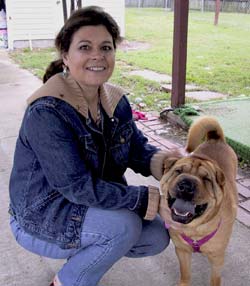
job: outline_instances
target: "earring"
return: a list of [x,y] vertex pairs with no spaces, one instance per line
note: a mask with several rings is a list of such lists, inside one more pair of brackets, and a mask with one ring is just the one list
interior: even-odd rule
[[67,78],[68,74],[69,74],[69,70],[67,66],[65,65],[63,65],[63,70],[62,74],[63,72],[63,77],[66,78]]

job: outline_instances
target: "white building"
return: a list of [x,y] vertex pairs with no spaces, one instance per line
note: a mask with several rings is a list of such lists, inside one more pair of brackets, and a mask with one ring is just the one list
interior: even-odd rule
[[[32,47],[30,48],[39,47],[49,47],[54,45],[54,40],[55,36],[62,26],[63,24],[63,13],[62,0],[6,0],[7,25],[8,45],[9,49]],[[82,6],[95,5],[103,7],[105,11],[111,14],[117,22],[120,27],[122,36],[125,34],[125,0],[82,0]],[[69,15],[69,11],[70,1],[67,0],[68,10]]]

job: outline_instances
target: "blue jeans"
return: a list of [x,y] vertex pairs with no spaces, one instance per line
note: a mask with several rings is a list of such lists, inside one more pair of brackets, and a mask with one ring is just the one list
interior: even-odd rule
[[126,209],[114,210],[107,210],[96,208],[89,208],[82,226],[81,239],[81,249],[62,249],[55,244],[38,239],[24,232],[13,218],[11,218],[11,228],[17,242],[26,249],[41,256],[57,259],[68,259],[57,275],[63,286],[95,286],[102,277],[110,268],[114,263],[124,256],[131,257],[140,257],[151,256],[159,253],[165,249],[169,243],[169,235],[161,219],[158,217],[153,221],[147,221],[143,220],[136,214]]

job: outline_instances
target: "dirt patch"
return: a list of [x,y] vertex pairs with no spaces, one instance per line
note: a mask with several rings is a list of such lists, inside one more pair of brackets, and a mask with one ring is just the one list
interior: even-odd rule
[[162,128],[156,131],[156,134],[159,135],[164,138],[175,144],[176,143],[182,146],[183,148],[186,144],[187,135],[187,131],[183,130],[183,129],[173,125],[171,123],[167,122],[165,126],[164,124],[164,128]]
[[126,40],[122,41],[122,43],[118,45],[118,48],[122,50],[123,51],[129,51],[144,50],[148,49],[152,46],[148,43],[144,42],[132,41],[131,41]]

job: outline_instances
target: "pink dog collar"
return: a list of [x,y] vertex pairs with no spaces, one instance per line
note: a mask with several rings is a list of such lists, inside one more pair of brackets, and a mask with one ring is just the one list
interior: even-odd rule
[[[216,229],[212,232],[206,236],[199,240],[194,240],[191,238],[187,236],[183,233],[181,235],[182,238],[192,247],[194,252],[201,252],[200,249],[200,247],[211,239],[217,232],[221,224],[221,219]],[[166,229],[170,229],[170,227],[171,227],[169,223],[165,222],[165,227]]]
[[201,252],[200,249],[200,247],[211,239],[217,232],[221,224],[221,221],[220,221],[216,229],[212,232],[206,236],[199,240],[194,240],[187,236],[183,233],[181,235],[182,238],[192,247],[194,252]]

